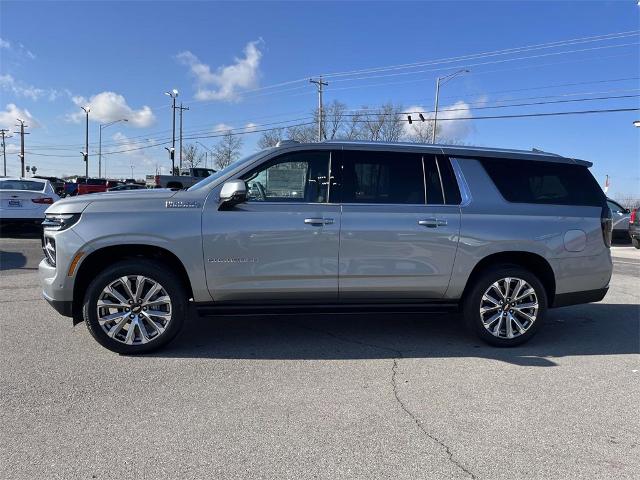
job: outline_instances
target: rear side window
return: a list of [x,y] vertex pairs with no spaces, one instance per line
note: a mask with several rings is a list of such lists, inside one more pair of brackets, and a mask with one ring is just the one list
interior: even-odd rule
[[401,152],[358,151],[344,150],[342,156],[343,160],[342,171],[342,203],[349,203],[417,204],[425,204],[425,189],[421,154]]
[[425,182],[427,197],[427,204],[434,205],[440,205],[444,204],[451,205],[459,205],[461,202],[461,196],[450,161],[446,158],[440,156],[438,157],[424,155]]
[[481,162],[503,197],[509,202],[522,203],[569,205],[594,206],[602,206],[605,200],[604,195],[598,184],[586,167],[578,165],[511,159],[482,159]]

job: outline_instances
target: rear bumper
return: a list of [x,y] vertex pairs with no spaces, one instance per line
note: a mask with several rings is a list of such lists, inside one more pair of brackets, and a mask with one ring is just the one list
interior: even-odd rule
[[604,287],[606,288],[585,291],[565,293],[555,295],[554,302],[550,307],[553,308],[601,301],[605,297],[609,287]]

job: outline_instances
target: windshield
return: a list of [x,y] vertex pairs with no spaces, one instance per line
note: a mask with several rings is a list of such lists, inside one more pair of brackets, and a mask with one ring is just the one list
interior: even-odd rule
[[192,191],[204,188],[214,182],[228,173],[232,170],[242,165],[250,163],[257,158],[261,157],[267,153],[268,149],[266,150],[262,150],[237,161],[218,171],[200,181],[189,188],[188,191]]

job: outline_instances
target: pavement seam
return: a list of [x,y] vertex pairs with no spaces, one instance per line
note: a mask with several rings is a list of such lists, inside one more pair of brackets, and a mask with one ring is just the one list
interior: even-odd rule
[[319,329],[310,328],[294,322],[299,328],[321,333],[341,341],[379,349],[389,352],[394,353],[392,368],[391,383],[392,389],[396,402],[404,413],[410,417],[423,434],[442,448],[448,456],[448,460],[455,465],[473,480],[477,480],[477,476],[453,457],[454,455],[450,447],[440,439],[427,431],[422,422],[405,404],[400,397],[398,390],[398,385],[396,380],[398,367],[398,360],[404,358],[402,351],[389,347],[373,344],[339,336],[331,332]]

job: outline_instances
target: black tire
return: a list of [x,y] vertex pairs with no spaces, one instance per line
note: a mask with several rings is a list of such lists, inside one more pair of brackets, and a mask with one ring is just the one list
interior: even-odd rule
[[[487,343],[499,347],[513,347],[527,342],[541,328],[547,309],[547,296],[545,288],[539,279],[531,272],[519,266],[513,265],[498,265],[486,270],[477,277],[463,301],[463,316],[468,329]],[[483,295],[496,281],[509,277],[521,279],[528,283],[534,290],[537,297],[538,307],[536,319],[524,333],[512,338],[504,338],[495,336],[484,327],[480,313],[480,308]]]
[[[147,353],[160,348],[172,341],[181,330],[186,320],[188,309],[188,295],[180,279],[169,269],[161,263],[143,259],[132,259],[118,262],[99,273],[89,286],[85,294],[82,306],[82,314],[89,331],[93,338],[104,347],[117,353],[129,355]],[[109,337],[100,325],[98,321],[97,302],[104,288],[111,283],[121,277],[141,275],[161,284],[171,301],[171,318],[165,330],[155,338],[147,343],[129,345]]]
[[640,249],[640,239],[634,237],[633,239],[632,237],[632,244],[636,249]]

